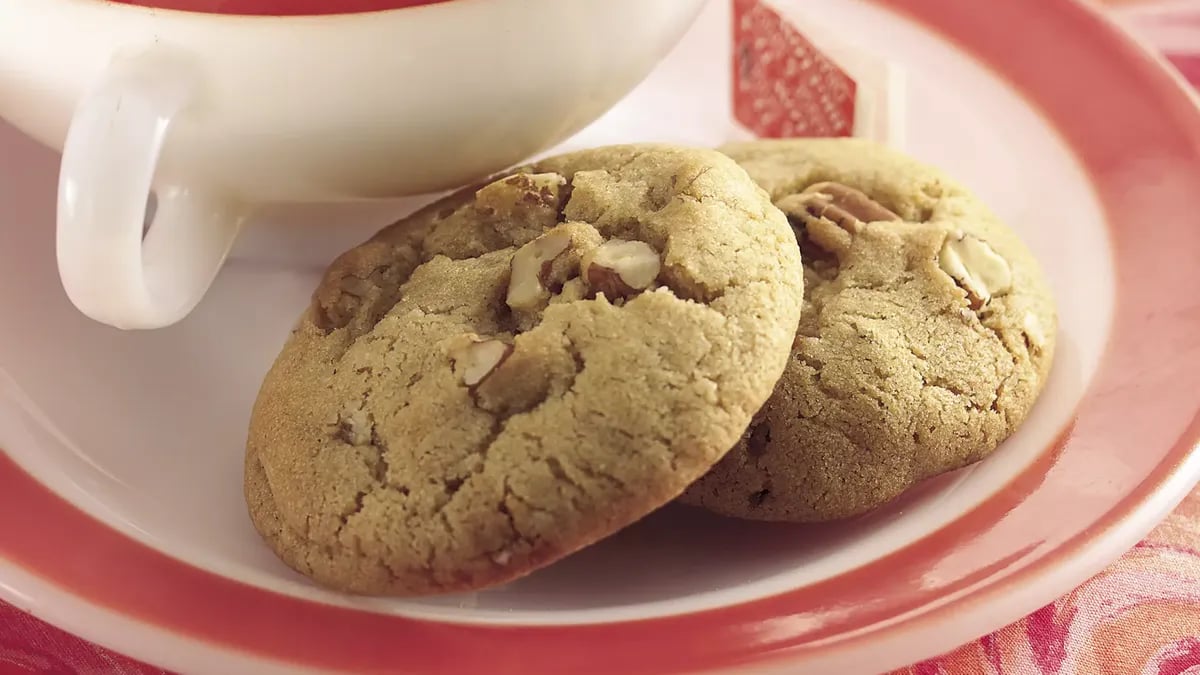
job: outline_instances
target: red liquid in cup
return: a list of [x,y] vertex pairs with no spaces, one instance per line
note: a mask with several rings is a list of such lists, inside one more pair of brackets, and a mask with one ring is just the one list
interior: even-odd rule
[[165,9],[217,14],[283,16],[346,14],[406,8],[443,3],[450,0],[105,0],[115,4],[125,4]]

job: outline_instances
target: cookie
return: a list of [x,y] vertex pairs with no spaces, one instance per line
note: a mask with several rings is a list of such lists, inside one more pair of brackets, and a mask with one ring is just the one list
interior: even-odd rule
[[1031,252],[980,200],[940,171],[872,142],[847,139],[751,141],[722,148],[766,189],[794,226],[804,260],[806,298],[792,356],[776,390],[733,451],[685,493],[681,501],[726,515],[754,519],[803,522],[839,519],[861,514],[886,503],[920,481],[983,459],[1022,423],[1046,381],[1055,348],[1056,312],[1049,288]]
[[328,587],[358,593],[410,595],[465,591],[509,581],[600,539],[677,497],[734,445],[784,370],[800,313],[803,275],[796,239],[785,218],[739,166],[716,151],[645,145],[601,148],[548,159],[434,203],[338,258],[327,271],[308,308],[265,378],[253,410],[247,445],[245,492],[252,521],[286,563]]

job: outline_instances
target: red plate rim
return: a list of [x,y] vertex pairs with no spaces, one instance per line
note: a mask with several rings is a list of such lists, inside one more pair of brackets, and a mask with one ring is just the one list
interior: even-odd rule
[[[0,557],[88,602],[221,648],[316,668],[381,672],[401,667],[417,672],[665,673],[726,668],[768,662],[821,663],[920,635],[928,648],[947,648],[1019,617],[993,607],[1007,596],[1008,612],[1034,610],[1014,604],[1050,601],[1030,594],[1062,592],[1084,579],[1055,571],[1096,569],[1108,559],[1082,560],[1088,555],[1116,556],[1113,541],[1130,545],[1194,484],[1200,424],[1200,294],[1186,291],[1200,288],[1200,228],[1192,224],[1200,206],[1200,118],[1194,96],[1160,62],[1095,10],[1071,0],[875,0],[957,41],[970,54],[1013,84],[1059,131],[1092,179],[1108,218],[1116,265],[1116,298],[1112,334],[1096,374],[1062,443],[983,504],[940,530],[880,560],[815,585],[739,605],[666,618],[582,626],[484,626],[437,623],[361,612],[283,596],[200,570],[123,536],[52,493],[3,455],[0,461]],[[1095,462],[1099,452],[1112,462]]]

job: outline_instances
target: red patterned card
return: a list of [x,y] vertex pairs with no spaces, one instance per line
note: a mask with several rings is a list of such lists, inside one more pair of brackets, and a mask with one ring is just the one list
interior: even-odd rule
[[826,34],[810,17],[799,17],[793,3],[784,8],[762,0],[732,0],[732,95],[734,119],[748,131],[761,138],[862,136],[895,146],[902,143],[903,79],[896,66],[879,57],[844,41],[846,37]]

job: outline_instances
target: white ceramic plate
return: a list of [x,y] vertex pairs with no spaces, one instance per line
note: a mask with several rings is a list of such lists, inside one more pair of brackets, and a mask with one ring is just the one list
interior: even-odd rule
[[[417,600],[358,599],[320,590],[279,563],[253,532],[241,497],[244,432],[257,385],[330,258],[415,206],[415,201],[345,207],[276,209],[263,213],[195,314],[169,330],[126,334],[89,322],[69,307],[54,273],[53,220],[57,157],[4,126],[0,131],[0,405],[0,596],[62,627],[137,658],[187,672],[296,672],[303,670],[488,673],[648,673],[759,668],[791,673],[881,670],[931,656],[1018,618],[1088,577],[1148,531],[1200,476],[1193,448],[1200,428],[1200,228],[1200,116],[1189,93],[1151,56],[1092,10],[1066,0],[810,0],[771,3],[786,18],[803,8],[806,29],[828,30],[864,52],[893,59],[905,73],[903,148],[958,175],[1021,233],[1047,269],[1061,311],[1059,352],[1049,386],[1025,426],[988,461],[921,487],[883,511],[850,523],[813,527],[749,524],[670,507],[614,538],[508,587],[468,596]],[[715,0],[687,38],[638,90],[566,146],[649,140],[712,144],[748,134],[730,117],[731,4]],[[735,0],[740,13],[758,3]]]

